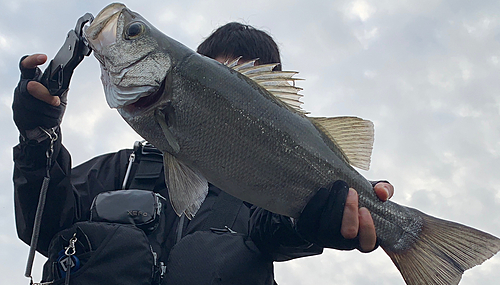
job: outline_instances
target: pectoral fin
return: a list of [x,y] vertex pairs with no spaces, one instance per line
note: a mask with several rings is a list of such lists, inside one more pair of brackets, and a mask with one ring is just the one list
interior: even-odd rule
[[313,118],[308,118],[319,128],[328,135],[331,140],[341,149],[348,163],[363,170],[368,170],[370,165],[371,155],[373,147],[374,137],[374,130],[373,123],[370,121],[355,117],[336,117],[332,118],[318,117]]
[[173,208],[177,215],[185,213],[188,218],[192,219],[207,196],[208,190],[208,182],[201,174],[193,170],[189,167],[170,154],[168,153],[164,153],[164,160],[165,178],[167,183],[170,200]]
[[164,136],[167,142],[169,147],[168,151],[171,153],[178,153],[180,149],[179,145],[173,134],[171,132],[169,128],[165,111],[160,109],[156,109],[155,112],[155,118],[162,130]]

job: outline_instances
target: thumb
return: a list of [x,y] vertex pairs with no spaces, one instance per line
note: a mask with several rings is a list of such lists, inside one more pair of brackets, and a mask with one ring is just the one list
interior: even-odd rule
[[55,106],[59,106],[60,104],[60,98],[57,96],[52,96],[49,92],[47,88],[40,83],[36,81],[29,81],[27,85],[27,89],[30,94],[34,97],[51,105]]

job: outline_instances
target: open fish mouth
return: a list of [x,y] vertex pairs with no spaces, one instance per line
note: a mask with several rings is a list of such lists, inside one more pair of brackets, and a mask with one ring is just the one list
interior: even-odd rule
[[102,10],[95,18],[91,24],[84,32],[84,34],[91,47],[94,51],[100,52],[103,48],[112,44],[116,42],[117,20],[122,10],[127,8],[126,6],[120,3],[112,3]]
[[139,15],[131,11],[124,5],[120,3],[112,3],[103,9],[85,31],[84,35],[93,51],[96,59],[100,62],[101,70],[101,79],[104,89],[107,103],[112,108],[123,108],[128,106],[133,111],[142,110],[152,104],[163,95],[166,75],[170,65],[170,58],[158,51],[157,43],[150,36],[151,28],[149,23]]

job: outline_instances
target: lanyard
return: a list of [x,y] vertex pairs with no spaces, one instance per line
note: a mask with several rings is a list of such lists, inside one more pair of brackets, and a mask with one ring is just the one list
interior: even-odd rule
[[41,130],[46,133],[46,134],[50,140],[49,147],[46,152],[46,174],[44,178],[42,183],[34,222],[32,235],[30,244],[30,248],[26,267],[25,276],[31,278],[32,281],[32,276],[31,276],[33,264],[40,231],[40,226],[46,198],[47,190],[49,185],[50,179],[50,171],[52,164],[52,160],[54,149],[54,142],[59,138],[53,129],[46,130],[40,127]]

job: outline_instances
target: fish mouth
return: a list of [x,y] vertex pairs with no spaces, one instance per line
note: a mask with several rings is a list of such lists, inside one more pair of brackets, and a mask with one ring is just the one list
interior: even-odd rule
[[120,3],[112,3],[104,8],[95,18],[90,25],[84,30],[84,35],[92,49],[98,52],[102,50],[104,46],[105,47],[115,43],[117,35],[116,34],[118,18],[121,13],[124,9],[127,9],[125,5]]
[[[107,103],[112,108],[141,112],[148,108],[160,99],[165,90],[165,81],[167,68],[170,64],[170,59],[165,55],[155,56],[159,52],[154,52],[154,46],[146,44],[143,35],[149,36],[149,24],[139,15],[120,3],[112,3],[101,10],[89,26],[84,30],[84,35],[101,67],[101,78]],[[138,23],[136,29],[128,33],[131,23]],[[130,45],[141,47],[130,51]],[[149,72],[150,68],[155,70]]]
[[165,91],[166,79],[164,79],[161,84],[157,91],[141,98],[133,103],[130,104],[123,107],[124,110],[128,111],[145,109],[151,106],[155,103],[159,101]]

